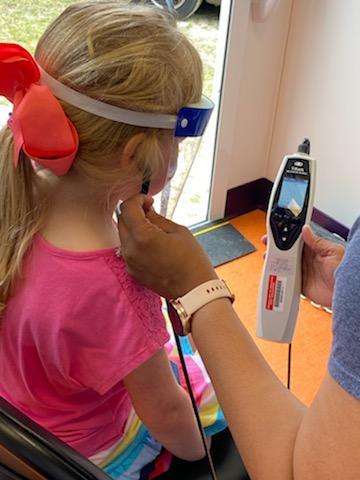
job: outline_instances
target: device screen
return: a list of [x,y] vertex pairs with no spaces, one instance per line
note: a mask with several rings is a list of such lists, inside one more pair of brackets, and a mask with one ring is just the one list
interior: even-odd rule
[[283,179],[282,185],[278,201],[278,206],[284,208],[289,209],[295,216],[299,216],[303,208],[305,200],[308,185],[309,181],[308,180],[285,176]]

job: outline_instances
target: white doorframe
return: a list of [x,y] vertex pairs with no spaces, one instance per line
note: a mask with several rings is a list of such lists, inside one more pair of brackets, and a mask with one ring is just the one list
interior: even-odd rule
[[[250,17],[251,0],[222,0],[219,23],[219,41],[215,72],[213,98],[217,107],[213,116],[215,120],[213,130],[216,137],[214,148],[214,160],[212,182],[210,194],[208,219],[212,221],[224,217],[227,192],[231,173],[228,168],[228,160],[231,155],[231,150],[236,129],[236,124],[238,99],[245,55],[247,31]],[[216,132],[216,118],[217,120],[217,135]]]

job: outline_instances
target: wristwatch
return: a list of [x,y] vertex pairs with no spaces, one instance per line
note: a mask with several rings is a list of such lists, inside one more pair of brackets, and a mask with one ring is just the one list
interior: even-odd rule
[[191,332],[191,322],[193,314],[205,305],[218,298],[229,298],[232,304],[234,302],[235,296],[228,287],[224,280],[217,279],[206,282],[196,287],[185,295],[174,300],[167,300],[169,317],[177,334],[181,336],[185,336]]

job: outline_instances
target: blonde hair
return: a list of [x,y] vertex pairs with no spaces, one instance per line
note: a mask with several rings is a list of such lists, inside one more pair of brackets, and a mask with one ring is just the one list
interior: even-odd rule
[[[186,37],[177,30],[175,22],[162,10],[150,7],[125,5],[117,0],[89,0],[69,6],[47,29],[41,38],[36,49],[35,57],[42,68],[59,81],[82,93],[110,104],[137,111],[169,113],[177,113],[182,106],[200,100],[202,88],[202,67],[200,57]],[[121,197],[121,191],[134,175],[134,167],[148,179],[162,166],[161,139],[169,131],[131,126],[111,121],[88,113],[61,101],[64,110],[75,126],[79,135],[80,143],[78,154],[70,171],[61,181],[66,181],[67,176],[79,176],[93,183],[97,190],[109,195],[116,193]],[[40,179],[23,153],[17,169],[12,165],[13,145],[12,134],[9,128],[5,127],[0,133],[0,308],[0,313],[5,307],[15,281],[21,271],[23,259],[31,244],[34,234],[41,229],[47,202]],[[137,149],[134,161],[127,167],[120,168],[119,155],[129,139],[139,133],[144,133],[144,140]]]

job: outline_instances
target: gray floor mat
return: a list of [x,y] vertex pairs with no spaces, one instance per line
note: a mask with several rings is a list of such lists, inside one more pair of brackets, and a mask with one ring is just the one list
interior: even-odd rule
[[203,233],[199,232],[195,233],[197,239],[207,253],[212,262],[213,266],[216,267],[223,264],[247,254],[256,251],[255,247],[235,228],[229,223],[227,224],[218,226],[214,226],[212,230]]

